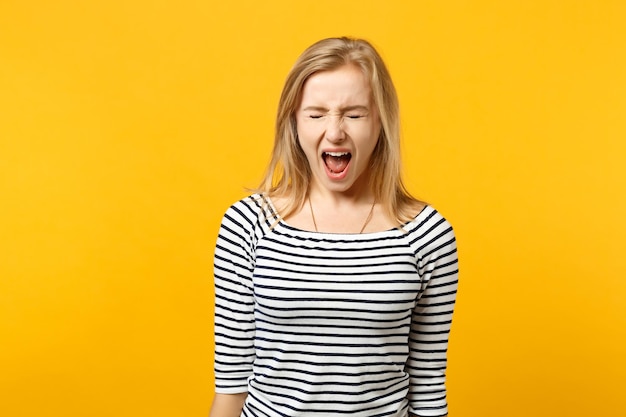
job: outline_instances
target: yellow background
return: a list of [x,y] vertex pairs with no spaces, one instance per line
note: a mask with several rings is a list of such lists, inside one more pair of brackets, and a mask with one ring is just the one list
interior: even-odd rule
[[626,2],[614,1],[315,1],[33,1],[1,0],[0,17],[0,416],[206,416],[212,395],[212,250],[222,212],[260,179],[272,141],[274,114],[282,83],[293,61],[306,46],[325,36],[349,35],[368,38],[379,48],[391,70],[402,101],[406,180],[414,193],[436,206],[456,227],[461,260],[462,280],[449,352],[449,396],[451,416],[586,416],[619,415],[626,409],[626,257],[623,239],[626,234]]

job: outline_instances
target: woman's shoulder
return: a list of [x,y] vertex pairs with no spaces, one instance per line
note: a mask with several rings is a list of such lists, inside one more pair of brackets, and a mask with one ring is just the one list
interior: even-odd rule
[[258,193],[253,193],[231,204],[225,212],[224,219],[228,219],[237,223],[246,223],[251,225],[258,224],[261,219],[263,224],[264,223],[276,218],[275,210],[270,200],[265,195]]
[[404,225],[404,229],[411,233],[421,233],[426,234],[446,232],[448,231],[453,233],[452,224],[433,206],[428,204],[424,204],[418,213],[414,216],[412,220],[408,222]]
[[266,205],[268,201],[261,193],[253,193],[255,194],[250,194],[236,201],[230,205],[227,211],[248,210],[259,212],[262,208],[265,203]]

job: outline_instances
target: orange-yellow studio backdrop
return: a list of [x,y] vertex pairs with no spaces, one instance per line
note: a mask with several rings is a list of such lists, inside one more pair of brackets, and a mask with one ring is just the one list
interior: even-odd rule
[[582,1],[536,0],[302,2],[286,1],[154,1],[2,0],[0,12],[0,416],[119,417],[207,416],[212,394],[212,253],[222,212],[260,179],[271,145],[275,109],[284,77],[299,53],[312,42],[327,36],[348,35],[367,38],[379,48],[396,82],[402,105],[406,179],[412,191],[438,208],[456,227],[461,261],[461,285],[449,349],[449,400],[452,417],[590,416],[619,415],[626,409],[626,244],[626,2],[618,0]]

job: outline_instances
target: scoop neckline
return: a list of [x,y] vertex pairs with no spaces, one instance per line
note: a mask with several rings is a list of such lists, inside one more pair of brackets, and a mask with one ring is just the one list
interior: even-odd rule
[[362,236],[366,237],[375,235],[386,234],[397,231],[406,231],[405,227],[417,219],[430,205],[425,204],[423,208],[410,220],[395,227],[383,230],[359,233],[357,232],[328,232],[303,229],[292,225],[283,219],[280,215],[276,207],[270,197],[266,195],[262,195],[261,197],[266,200],[273,214],[277,220],[276,224],[293,231],[321,236],[351,237]]

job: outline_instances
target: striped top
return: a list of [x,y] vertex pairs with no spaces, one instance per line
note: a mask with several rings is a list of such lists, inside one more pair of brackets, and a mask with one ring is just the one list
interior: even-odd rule
[[442,416],[447,414],[445,378],[447,344],[457,287],[457,253],[454,233],[449,223],[432,207],[427,206],[412,220],[398,229],[362,234],[334,234],[300,230],[278,219],[271,202],[255,194],[229,207],[223,219],[216,244],[214,265],[215,293],[215,378],[217,393],[248,393],[242,416],[271,417],[286,416],[406,416],[408,412],[422,416]]

